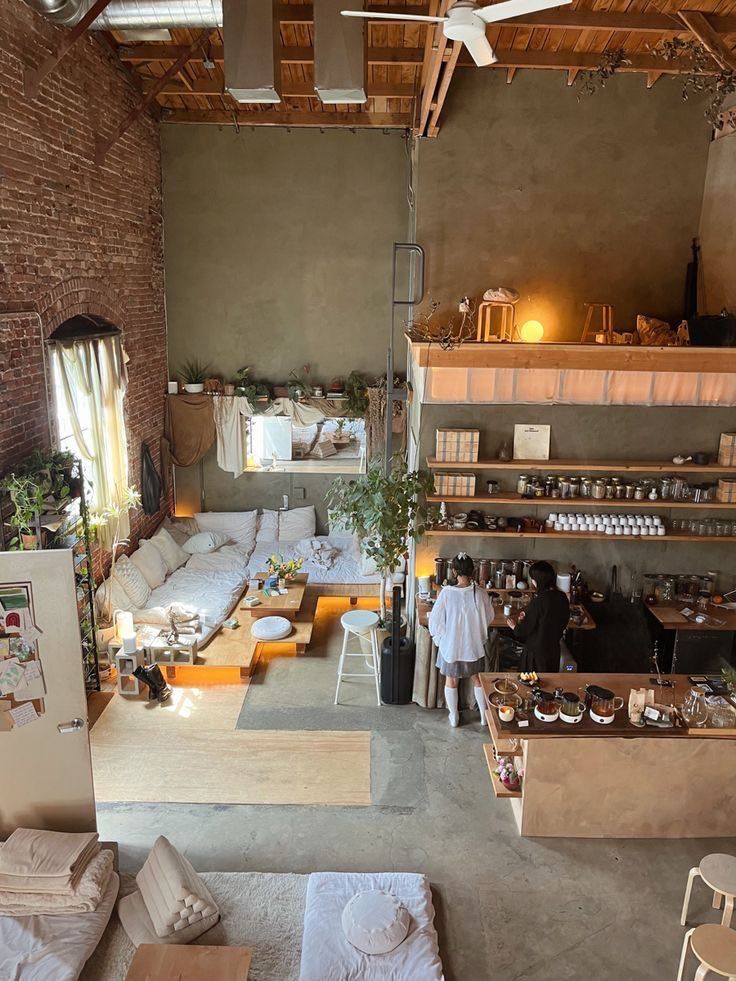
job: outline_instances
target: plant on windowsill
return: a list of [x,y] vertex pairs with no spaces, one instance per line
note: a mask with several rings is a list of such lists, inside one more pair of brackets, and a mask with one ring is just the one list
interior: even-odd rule
[[44,502],[44,512],[49,513],[61,511],[71,497],[79,497],[81,493],[81,474],[76,457],[68,451],[48,450],[36,450],[14,469],[17,476],[29,476],[40,486]]
[[0,482],[0,489],[8,493],[14,509],[7,522],[15,529],[16,535],[10,539],[10,550],[29,550],[38,548],[39,543],[36,528],[36,522],[43,508],[44,500],[42,488],[31,476],[14,473],[9,473]]
[[[121,536],[121,520],[124,514],[141,506],[141,496],[138,490],[132,486],[128,486],[123,491],[117,504],[108,506],[100,511],[91,513],[89,521],[91,533],[95,534],[100,545],[104,549],[99,532],[105,528],[107,540],[110,541],[111,562],[109,574],[109,580],[113,578],[119,550],[129,544],[129,538]],[[108,587],[98,627],[108,627],[112,625],[113,612],[111,595],[112,590]]]
[[346,414],[359,418],[364,418],[368,408],[367,382],[363,374],[355,370],[350,373],[347,379],[345,386],[346,404]]
[[209,365],[203,363],[196,359],[193,359],[186,362],[178,372],[184,384],[184,388],[187,393],[193,394],[202,393],[204,389],[204,383],[209,371]]
[[296,370],[290,371],[288,386],[288,397],[294,401],[301,401],[305,398],[313,395],[313,387],[306,377],[311,372],[311,366],[308,364],[302,367],[302,375],[297,374]]
[[422,499],[433,492],[433,483],[430,476],[419,471],[409,471],[404,461],[387,475],[379,464],[372,464],[367,473],[349,481],[342,478],[335,480],[326,496],[332,520],[342,523],[358,536],[363,555],[374,562],[380,577],[380,628],[387,630],[391,621],[386,605],[386,591],[390,586],[394,570],[401,565],[410,542],[422,538],[433,515]]

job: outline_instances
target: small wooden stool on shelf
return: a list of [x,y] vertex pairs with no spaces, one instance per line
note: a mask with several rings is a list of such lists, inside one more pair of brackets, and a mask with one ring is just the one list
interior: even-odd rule
[[[478,321],[477,342],[506,341],[513,341],[513,335],[515,314],[514,309],[514,304],[502,301],[482,301],[478,307]],[[494,310],[500,310],[500,321],[497,329],[494,333],[492,320]]]
[[726,854],[715,853],[705,856],[698,867],[692,868],[689,873],[681,917],[681,925],[685,927],[694,878],[699,875],[706,886],[713,890],[713,909],[720,909],[721,903],[725,897],[724,910],[721,923],[725,927],[730,927],[736,896],[736,857]]
[[[586,316],[581,339],[581,343],[595,343],[598,335],[603,335],[603,344],[613,344],[613,305],[606,303],[590,302],[584,304],[586,308]],[[596,312],[600,313],[600,326],[594,326],[594,320]]]
[[[351,610],[341,616],[341,623],[344,633],[341,655],[339,661],[337,683],[334,704],[338,705],[340,686],[344,678],[373,678],[376,690],[377,704],[381,706],[380,691],[380,656],[378,647],[377,630],[379,618],[376,613],[366,610]],[[345,659],[351,657],[362,657],[370,667],[369,671],[357,672],[345,672]],[[351,636],[370,639],[370,654],[366,655],[363,651],[355,652],[347,650]]]
[[736,932],[718,924],[705,924],[689,930],[684,938],[677,981],[683,981],[685,964],[689,945],[700,963],[694,977],[694,981],[703,981],[712,972],[731,981],[736,981]]

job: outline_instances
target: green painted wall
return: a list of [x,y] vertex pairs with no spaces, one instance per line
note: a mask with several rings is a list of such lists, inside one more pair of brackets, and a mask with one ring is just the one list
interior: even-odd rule
[[406,190],[406,152],[402,136],[380,132],[252,130],[199,126],[162,126],[167,306],[170,368],[174,370],[187,358],[198,357],[211,363],[213,369],[229,377],[243,364],[254,365],[254,375],[277,382],[286,379],[290,371],[310,362],[314,379],[324,382],[357,368],[373,375],[384,372],[390,301],[392,242],[406,239],[409,217]]
[[444,112],[445,121],[438,140],[423,142],[420,151],[416,239],[429,251],[428,291],[449,312],[463,293],[478,297],[491,285],[509,285],[520,291],[517,324],[532,317],[543,322],[548,340],[578,340],[582,330],[585,300],[613,302],[617,327],[632,329],[638,312],[679,320],[691,238],[697,234],[709,139],[708,126],[696,101],[682,102],[680,85],[665,77],[649,92],[640,76],[619,76],[597,93],[577,100],[576,89],[566,87],[564,73],[523,71],[507,86],[504,73],[465,70],[456,72]]

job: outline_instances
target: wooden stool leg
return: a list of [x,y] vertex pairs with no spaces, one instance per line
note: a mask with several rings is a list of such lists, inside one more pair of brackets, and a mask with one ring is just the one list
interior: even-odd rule
[[687,921],[687,917],[693,884],[695,876],[700,874],[699,867],[694,867],[689,871],[687,883],[681,917],[681,925],[685,926]]
[[677,981],[682,981],[683,977],[684,969],[687,957],[688,947],[691,936],[694,930],[690,929],[684,936],[680,962],[677,978]]
[[705,981],[706,978],[709,972],[708,966],[702,963],[698,968],[695,975],[694,981]]
[[334,703],[336,706],[338,703],[340,686],[341,682],[345,656],[347,648],[349,634],[348,630],[344,629],[344,634],[342,648],[338,666],[338,675]]
[[730,928],[732,919],[735,897],[732,895],[726,895],[724,909],[722,920],[722,925],[726,927]]
[[713,909],[720,909],[723,898],[723,894],[716,891],[714,891],[712,906]]

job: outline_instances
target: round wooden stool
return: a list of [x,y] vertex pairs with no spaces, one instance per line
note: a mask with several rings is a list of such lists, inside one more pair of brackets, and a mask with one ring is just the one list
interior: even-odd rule
[[714,909],[720,909],[721,903],[725,896],[724,910],[721,923],[726,927],[730,927],[736,896],[736,857],[727,854],[715,853],[706,856],[702,859],[699,866],[690,870],[684,900],[681,918],[681,925],[686,926],[688,908],[694,879],[698,874],[707,887],[713,890],[714,894],[712,905]]
[[689,944],[700,963],[695,975],[694,981],[703,981],[711,971],[732,981],[736,981],[736,932],[718,924],[705,924],[689,930],[684,938],[677,981],[682,981]]

